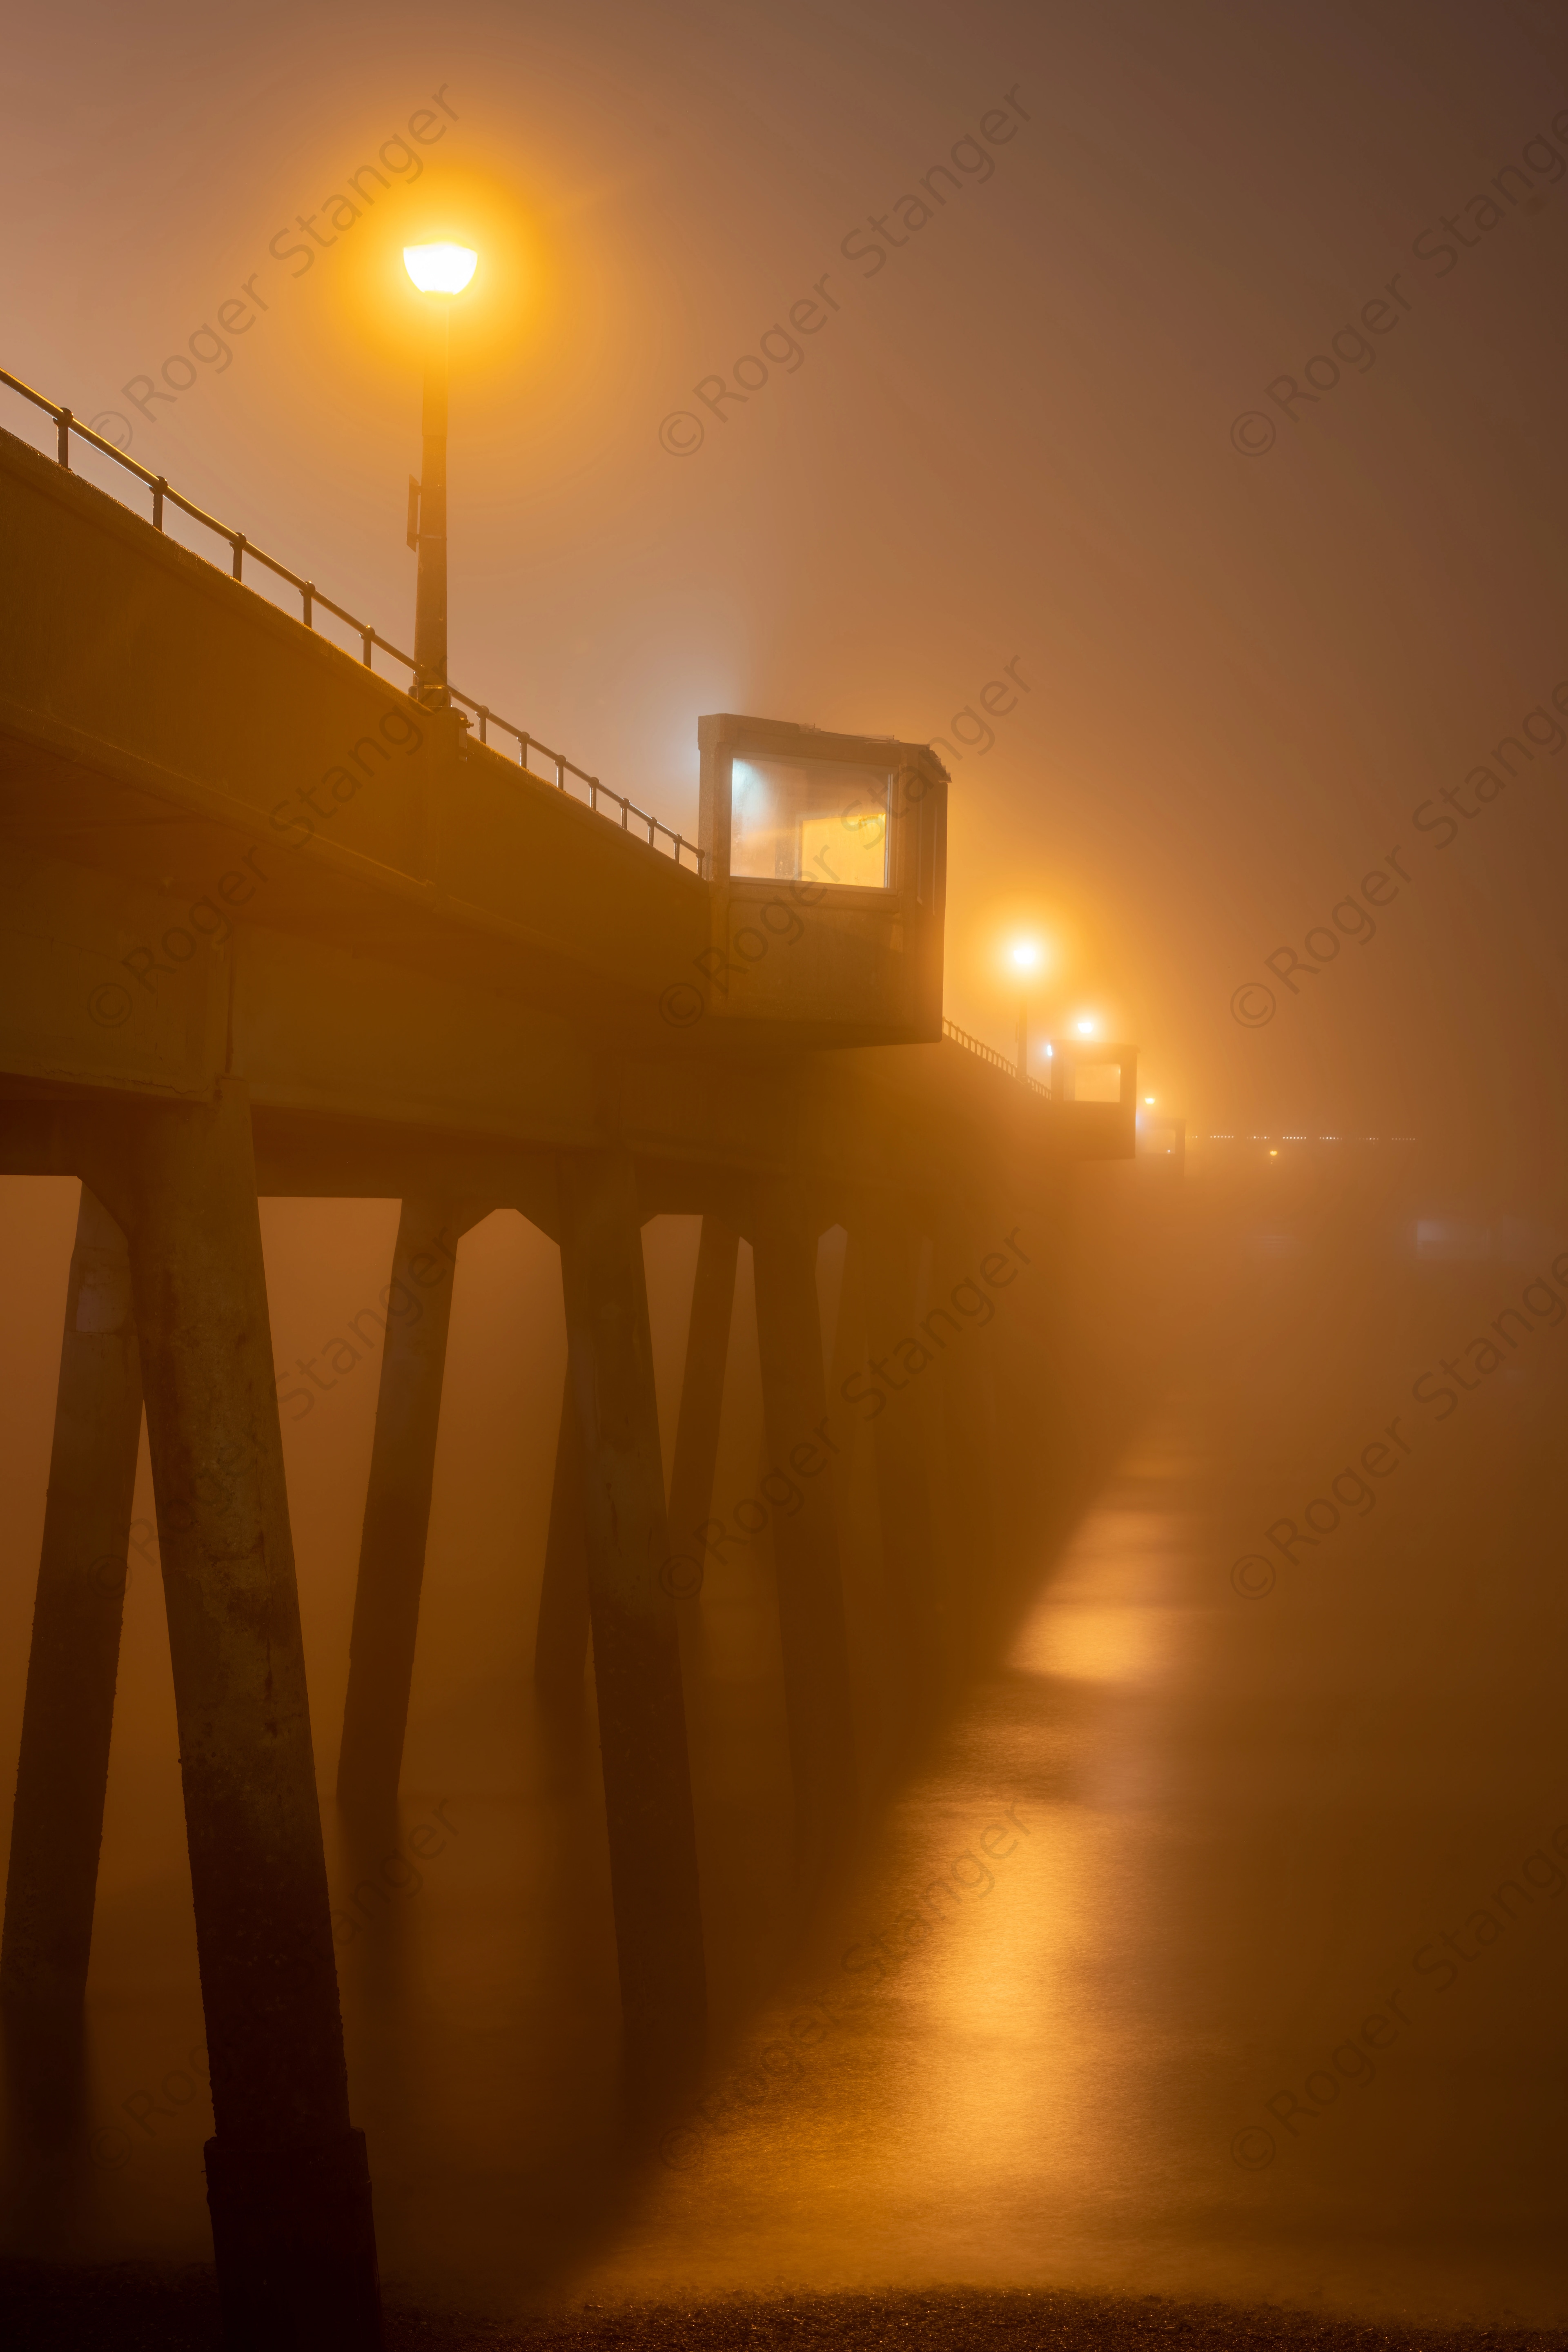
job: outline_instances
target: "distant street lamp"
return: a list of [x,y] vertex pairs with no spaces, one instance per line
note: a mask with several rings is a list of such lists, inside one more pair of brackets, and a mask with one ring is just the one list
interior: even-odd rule
[[469,283],[477,268],[478,253],[454,243],[405,247],[403,259],[411,281],[429,300],[423,397],[421,478],[410,484],[409,540],[418,556],[415,645],[416,698],[432,709],[450,707],[447,682],[447,453],[450,303]]

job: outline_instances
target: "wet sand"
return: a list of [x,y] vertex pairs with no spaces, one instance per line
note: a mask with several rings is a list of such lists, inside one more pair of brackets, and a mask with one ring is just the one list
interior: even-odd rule
[[[949,2347],[949,2352],[1232,2352],[1240,2346],[1279,2346],[1292,2352],[1563,2352],[1568,2332],[1522,2329],[1439,2329],[1363,2326],[1279,2308],[1176,2304],[1153,2297],[1115,2301],[1047,2293],[998,2294],[970,2290],[922,2295],[804,2295],[773,2300],[738,2295],[711,2305],[627,2305],[610,2309],[584,2309],[509,2325],[395,2308],[387,2312],[387,2352],[538,2352],[562,2344],[595,2352],[800,2352],[800,2347]],[[40,2266],[5,2265],[0,2274],[8,2343],[18,2352],[44,2352],[66,2342],[84,2352],[203,2352],[215,2341],[219,2306],[210,2272],[126,2265],[63,2273]]]

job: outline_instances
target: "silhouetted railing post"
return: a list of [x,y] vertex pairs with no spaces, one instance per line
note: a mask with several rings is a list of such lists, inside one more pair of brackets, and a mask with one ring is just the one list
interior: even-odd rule
[[410,1198],[402,1204],[389,1285],[384,1296],[385,1327],[374,1436],[362,1536],[337,1788],[340,1800],[363,1812],[390,1812],[395,1802],[412,1682],[458,1235],[467,1221],[450,1202]]
[[126,1117],[109,1197],[128,1230],[162,1555],[216,2133],[206,2148],[207,2190],[229,2352],[268,2352],[281,2343],[329,2352],[361,2352],[380,2343],[379,2294],[364,2136],[350,2126],[345,2066],[264,1275],[247,1097],[239,1081],[220,1079],[214,1102],[140,1111]]
[[561,1247],[571,1379],[582,1434],[593,1648],[622,2000],[634,2066],[686,2066],[700,2053],[705,2012],[705,1976],[696,1847],[676,1621],[660,1573],[669,1550],[637,1187],[632,1160],[623,1149],[605,1149],[560,1157]]
[[80,2005],[87,1979],[110,1742],[131,1515],[143,1409],[127,1243],[120,1226],[84,1183],[69,1273],[47,1495],[28,1664],[6,1895],[0,1986],[6,2003]]

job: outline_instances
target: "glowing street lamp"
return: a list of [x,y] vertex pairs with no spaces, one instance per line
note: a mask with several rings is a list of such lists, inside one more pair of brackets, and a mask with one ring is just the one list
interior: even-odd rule
[[1011,961],[1019,973],[1022,985],[1017,1019],[1016,1039],[1018,1076],[1025,1079],[1028,1075],[1028,1013],[1027,976],[1040,966],[1042,956],[1038,942],[1024,940],[1015,943],[1010,951]]
[[412,281],[421,292],[454,295],[464,290],[471,279],[477,267],[477,252],[453,243],[440,243],[404,248],[405,266]]
[[447,686],[447,450],[450,302],[468,286],[477,267],[477,252],[451,242],[405,247],[404,259],[408,277],[430,305],[423,392],[422,478],[410,483],[408,538],[418,557],[415,645],[416,698],[431,708],[449,707]]

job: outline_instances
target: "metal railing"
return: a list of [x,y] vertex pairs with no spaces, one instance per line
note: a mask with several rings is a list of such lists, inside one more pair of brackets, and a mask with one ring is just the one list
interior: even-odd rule
[[1020,1083],[1044,1099],[1052,1100],[1051,1089],[1042,1082],[1030,1076],[1020,1076],[1016,1062],[943,1017],[942,1031],[945,1037],[1003,1072],[1016,1083]]
[[[68,407],[59,407],[11,374],[0,369],[0,382],[47,414],[58,425],[58,461],[68,472],[72,433],[134,476],[153,491],[153,527],[163,530],[164,506],[171,505],[230,545],[233,579],[240,582],[246,556],[290,585],[302,598],[302,625],[313,631],[317,605],[336,616],[361,637],[363,665],[374,670],[373,653],[376,647],[408,669],[417,685],[418,668],[415,659],[289,568],[172,488],[165,478],[154,474],[80,422]],[[616,822],[601,800],[618,809],[620,827],[629,834],[632,818],[645,828],[647,845],[658,849],[661,836],[678,865],[689,852],[699,875],[704,872],[704,855],[694,844],[525,730],[446,683],[445,692],[478,719],[479,741],[489,747],[490,728],[496,728],[519,744],[519,766],[537,782],[549,782],[529,764],[531,750],[553,765],[555,787],[564,793],[569,774],[587,786],[584,797],[592,812]]]

